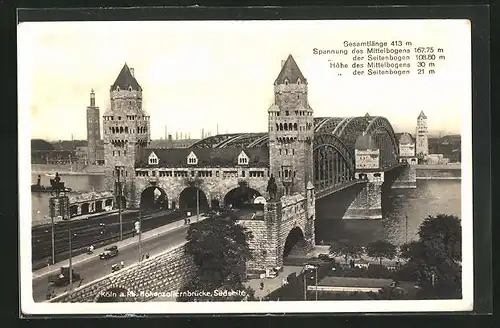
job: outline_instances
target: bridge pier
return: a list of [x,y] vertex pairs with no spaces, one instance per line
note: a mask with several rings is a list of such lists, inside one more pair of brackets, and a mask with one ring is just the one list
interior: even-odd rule
[[382,187],[384,180],[384,172],[375,172],[373,173],[365,173],[368,179],[368,181],[360,192],[348,207],[342,219],[382,219]]
[[392,184],[391,187],[393,189],[413,189],[417,188],[416,181],[416,166],[417,162],[416,158],[412,158],[407,161],[409,165],[403,168],[401,172]]

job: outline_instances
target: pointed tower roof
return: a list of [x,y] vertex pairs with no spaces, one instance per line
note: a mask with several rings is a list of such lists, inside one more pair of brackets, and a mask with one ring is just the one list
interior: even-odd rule
[[299,78],[303,82],[301,83],[306,83],[306,80],[299,68],[292,55],[290,54],[283,65],[281,70],[278,76],[275,81],[275,84],[283,84],[285,79],[287,79],[291,83],[296,83]]
[[127,64],[125,63],[117,78],[111,88],[109,89],[114,90],[118,87],[123,90],[127,90],[130,86],[133,90],[139,91],[142,90]]
[[423,111],[421,111],[418,117],[418,119],[427,119],[427,118]]

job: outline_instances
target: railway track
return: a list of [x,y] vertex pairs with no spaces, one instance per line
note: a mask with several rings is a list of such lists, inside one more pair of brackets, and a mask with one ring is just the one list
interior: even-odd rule
[[[107,224],[101,225],[102,222],[94,222],[93,224],[72,229],[72,255],[75,256],[87,251],[88,246],[102,247],[118,241],[120,233],[120,227],[118,222],[113,221]],[[51,230],[50,229],[42,235],[37,235],[33,237],[32,250],[32,262],[34,269],[45,266],[51,259],[52,253],[52,249]],[[166,213],[156,213],[142,216],[142,232],[148,231],[178,220],[182,218],[182,214],[175,212],[170,212]],[[68,226],[55,232],[55,254],[57,262],[69,258],[69,245]],[[134,233],[134,223],[139,217],[135,216],[123,221],[123,239],[131,237]]]

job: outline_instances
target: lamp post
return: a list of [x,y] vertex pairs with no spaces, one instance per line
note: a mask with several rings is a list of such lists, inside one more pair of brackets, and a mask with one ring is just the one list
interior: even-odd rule
[[197,187],[196,191],[197,190],[196,196],[197,195],[196,199],[197,203],[196,206],[197,204],[197,222],[198,222],[200,217],[199,204],[199,190]]
[[405,218],[405,241],[407,245],[408,242],[408,215],[406,215]]
[[71,228],[70,224],[68,229],[69,243],[69,277],[70,289],[69,287],[70,293],[73,289],[73,277],[72,258],[72,235]]
[[54,217],[55,216],[51,215],[51,236],[52,254],[52,263],[54,266],[55,262],[55,230],[54,221]]
[[122,191],[120,178],[121,172],[120,167],[116,167],[117,181],[116,187],[117,191],[118,210],[120,230],[120,241],[124,240],[123,239],[123,234],[122,205]]
[[138,233],[139,243],[139,262],[143,261],[142,260],[142,220],[142,214],[140,210],[139,213],[139,221],[136,221],[135,226],[136,233]]

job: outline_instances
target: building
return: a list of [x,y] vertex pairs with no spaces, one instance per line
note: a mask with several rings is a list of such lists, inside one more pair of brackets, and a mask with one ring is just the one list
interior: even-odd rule
[[274,83],[274,103],[268,110],[269,151],[270,155],[270,168],[272,176],[276,177],[280,193],[286,195],[296,193],[306,194],[308,181],[314,181],[313,170],[313,152],[314,124],[313,109],[309,106],[308,97],[308,84],[306,79],[302,74],[293,57],[289,55],[286,61],[282,61],[282,68]]
[[422,110],[417,118],[416,141],[416,154],[418,158],[424,159],[429,153],[428,136],[428,132],[427,117]]
[[100,109],[95,104],[95,94],[92,88],[90,95],[90,104],[87,108],[86,116],[87,120],[87,160],[88,164],[97,164],[99,156],[98,157],[98,152],[100,152],[101,137],[100,130]]
[[414,139],[411,134],[407,133],[401,133],[399,137],[399,142],[400,156],[403,157],[415,157],[416,155],[416,144]]
[[121,186],[122,190],[123,199],[132,199],[136,198],[136,192],[134,184],[135,168],[135,164],[145,157],[145,150],[148,146],[150,142],[150,117],[145,112],[142,107],[142,89],[134,75],[134,70],[125,63],[117,78],[110,88],[110,97],[111,107],[103,114],[103,129],[105,168],[105,190],[116,190],[115,185],[116,181],[121,183],[116,186]]

